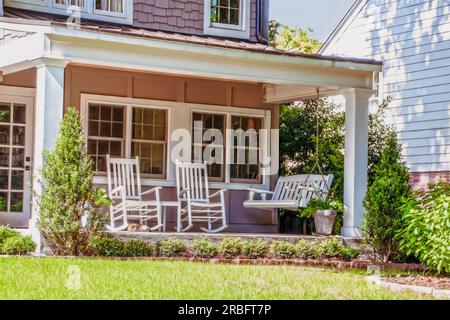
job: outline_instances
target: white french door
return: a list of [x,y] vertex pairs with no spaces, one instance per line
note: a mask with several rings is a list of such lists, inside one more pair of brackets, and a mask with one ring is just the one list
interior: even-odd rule
[[4,95],[0,94],[0,225],[8,225],[15,228],[27,228],[30,220],[31,202],[32,156],[33,107],[33,98],[24,96]]

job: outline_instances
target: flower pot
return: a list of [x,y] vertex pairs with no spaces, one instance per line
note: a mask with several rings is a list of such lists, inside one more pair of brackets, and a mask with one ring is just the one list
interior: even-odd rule
[[323,235],[328,235],[326,236],[332,235],[335,222],[337,213],[337,211],[333,210],[318,210],[314,215],[314,222],[317,235],[318,234]]

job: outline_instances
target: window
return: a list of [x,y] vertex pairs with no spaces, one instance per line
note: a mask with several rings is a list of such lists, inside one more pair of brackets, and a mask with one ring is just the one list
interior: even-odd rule
[[85,0],[53,0],[54,4],[54,7],[65,7],[63,8],[70,6],[77,6],[81,8],[84,8],[85,6]]
[[[93,161],[94,171],[98,174],[104,174],[106,171],[106,155],[109,154],[113,157],[134,157],[138,156],[140,160],[141,173],[145,176],[152,178],[164,178],[165,174],[165,161],[167,145],[167,127],[166,123],[167,111],[162,109],[158,109],[128,105],[113,105],[107,104],[89,103],[87,112],[88,116],[87,125],[87,142],[88,153],[91,157]],[[131,113],[131,117],[126,116]],[[128,136],[127,132],[132,132]]]
[[208,35],[220,36],[236,38],[249,39],[250,35],[250,0],[205,0],[205,10],[204,33]]
[[100,11],[112,13],[124,13],[124,0],[95,0],[95,9],[96,11]]
[[211,12],[210,17],[212,23],[217,23],[234,26],[239,26],[241,21],[241,0],[211,0]]
[[237,116],[233,116],[231,121],[234,132],[232,147],[232,163],[230,172],[231,182],[239,182],[243,180],[247,180],[260,181],[260,145],[259,132],[262,128],[262,119],[258,118]]
[[133,1],[129,0],[5,0],[5,5],[18,8],[27,9],[65,15],[70,15],[74,14],[68,10],[68,6],[77,6],[81,8],[81,18],[92,19],[118,23],[133,24]]
[[[193,145],[192,160],[195,162],[202,162],[206,160],[212,162],[208,164],[208,177],[213,181],[224,181],[224,141],[226,124],[225,115],[221,114],[200,113],[194,112],[193,117],[192,131]],[[205,151],[208,146],[211,146],[211,152],[207,154],[208,159],[204,159]],[[223,141],[217,141],[215,137],[215,133],[220,133]],[[216,159],[220,161],[210,161]]]
[[[206,161],[208,164],[208,175],[211,181],[216,182],[245,183],[260,183],[262,180],[260,166],[260,157],[261,151],[260,130],[263,129],[264,117],[238,115],[231,113],[217,113],[194,111],[192,114],[192,160],[195,162],[201,162]],[[226,163],[225,158],[230,159],[230,164]],[[221,141],[219,137],[223,137]]]

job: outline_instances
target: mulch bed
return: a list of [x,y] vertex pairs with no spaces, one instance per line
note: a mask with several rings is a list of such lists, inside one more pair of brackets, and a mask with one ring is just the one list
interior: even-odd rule
[[410,285],[417,286],[428,287],[440,290],[450,290],[450,277],[435,277],[416,275],[409,275],[407,276],[387,276],[383,277],[383,281],[404,285]]

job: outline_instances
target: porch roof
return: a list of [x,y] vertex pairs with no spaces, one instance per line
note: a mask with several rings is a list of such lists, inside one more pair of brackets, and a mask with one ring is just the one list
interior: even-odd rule
[[189,76],[264,84],[266,88],[264,101],[268,103],[283,103],[316,97],[318,88],[322,96],[334,95],[342,89],[351,88],[373,90],[374,74],[382,71],[382,62],[373,60],[302,54],[277,50],[265,45],[243,41],[148,30],[140,28],[109,24],[94,21],[82,20],[80,28],[66,23],[66,17],[17,9],[5,8],[4,17],[0,17],[0,28],[5,30],[0,44],[2,51],[0,58],[0,76],[20,71],[44,63],[49,64],[64,65],[68,63],[121,69],[174,74]]
[[[372,59],[364,59],[348,57],[330,56],[315,54],[305,54],[296,52],[279,50],[264,44],[241,40],[199,35],[186,34],[135,27],[83,19],[80,22],[80,29],[90,31],[136,37],[194,44],[212,47],[226,48],[276,55],[294,57],[300,57],[312,59],[345,62],[350,62],[358,64],[381,65],[383,62]],[[4,8],[4,17],[0,17],[0,21],[10,22],[8,21],[30,23],[38,25],[61,27],[68,28],[67,17],[58,15],[7,7]]]

